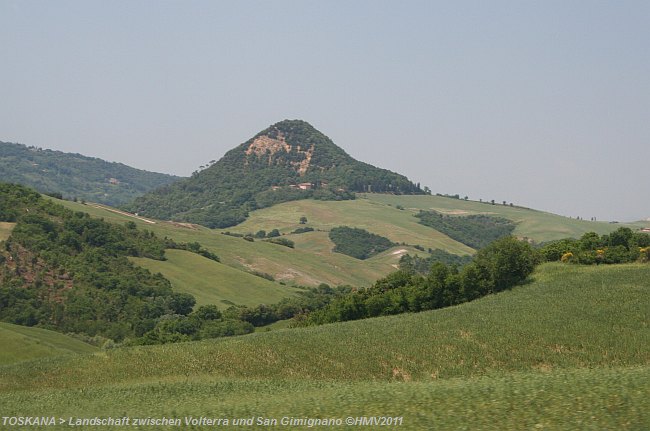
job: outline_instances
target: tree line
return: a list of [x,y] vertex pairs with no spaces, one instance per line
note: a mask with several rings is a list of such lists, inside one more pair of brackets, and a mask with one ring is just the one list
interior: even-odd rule
[[634,262],[648,262],[650,258],[650,235],[642,232],[635,232],[626,227],[621,227],[612,232],[601,236],[594,232],[585,233],[580,239],[567,238],[542,244],[540,251],[547,261],[559,261],[580,264],[616,264]]
[[497,240],[479,251],[471,262],[459,269],[456,265],[450,265],[439,262],[434,263],[426,274],[422,274],[413,267],[407,266],[379,280],[370,288],[356,291],[335,300],[326,306],[311,313],[304,320],[304,324],[320,324],[411,312],[416,312],[441,308],[473,300],[486,295],[509,289],[522,282],[531,274],[535,267],[541,260],[539,253],[527,243],[509,236]]
[[415,216],[419,219],[419,223],[437,230],[455,240],[476,249],[484,247],[496,239],[512,234],[516,226],[513,222],[505,218],[480,214],[465,216],[455,216],[445,215],[435,211],[426,211],[422,210]]

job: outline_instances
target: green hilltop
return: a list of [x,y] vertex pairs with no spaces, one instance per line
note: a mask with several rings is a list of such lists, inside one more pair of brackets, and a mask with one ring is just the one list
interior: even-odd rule
[[192,177],[158,189],[139,198],[125,208],[149,217],[195,223],[214,228],[222,228],[235,225],[245,220],[249,212],[258,208],[268,207],[280,202],[311,198],[326,200],[354,199],[353,193],[366,191],[405,194],[423,193],[419,187],[402,175],[355,160],[323,134],[306,122],[298,120],[284,120],[260,132],[246,142],[227,152],[221,159],[202,171],[193,173]]
[[96,158],[81,155],[5,142],[0,142],[0,181],[21,184],[31,187],[43,193],[56,193],[68,198],[75,198],[116,206],[122,205],[154,189],[180,179],[175,176],[136,169],[120,163],[109,162]]

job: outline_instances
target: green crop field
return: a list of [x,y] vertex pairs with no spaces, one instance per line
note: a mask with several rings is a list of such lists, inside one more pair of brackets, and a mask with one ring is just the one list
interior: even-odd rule
[[650,266],[640,264],[592,267],[546,264],[537,270],[531,283],[480,300],[441,310],[298,329],[283,329],[220,340],[109,350],[99,354],[58,357],[0,367],[0,402],[4,415],[49,415],[83,417],[101,416],[162,417],[206,416],[219,418],[288,417],[344,418],[348,416],[403,416],[403,429],[548,429],[650,429],[650,399],[647,395],[650,378]]
[[143,258],[130,258],[133,262],[148,269],[153,273],[160,272],[171,282],[175,291],[190,293],[196,298],[198,305],[213,304],[225,309],[232,304],[251,306],[255,306],[261,303],[269,304],[278,302],[283,298],[295,295],[296,288],[280,285],[254,275],[243,272],[193,253],[181,250],[166,250],[167,261],[160,261]]
[[98,349],[90,345],[75,339],[59,333],[39,328],[26,327],[7,323],[0,323],[0,361],[0,365],[5,365],[27,360],[77,353],[88,353],[98,351]]

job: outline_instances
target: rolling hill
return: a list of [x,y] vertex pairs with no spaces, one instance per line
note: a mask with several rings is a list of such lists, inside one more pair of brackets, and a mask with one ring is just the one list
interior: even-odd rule
[[[339,418],[367,416],[401,417],[403,429],[423,429],[434,423],[437,429],[647,429],[650,425],[650,403],[646,390],[650,382],[650,301],[649,289],[650,267],[643,265],[584,267],[548,263],[537,270],[532,283],[472,302],[441,310],[300,329],[282,330],[220,340],[111,350],[99,355],[78,355],[0,367],[0,400],[6,415],[26,415],[44,411],[62,417],[165,417],[183,420],[186,416],[224,418]],[[242,429],[257,429],[254,423]]]
[[0,344],[4,347],[0,351],[0,366],[28,360],[45,358],[63,355],[78,354],[98,352],[97,348],[71,337],[55,332],[39,328],[27,327],[0,322]]
[[21,184],[31,187],[43,193],[60,193],[67,198],[75,198],[117,206],[124,204],[147,192],[180,179],[175,176],[136,169],[122,164],[76,154],[32,147],[14,143],[0,142],[0,181]]
[[262,303],[268,304],[277,303],[283,298],[291,296],[297,292],[295,288],[280,285],[255,275],[243,272],[223,264],[205,258],[196,254],[181,250],[166,250],[167,260],[163,261],[144,258],[130,258],[133,262],[155,273],[160,272],[170,281],[175,291],[192,294],[196,299],[198,306],[210,304],[214,304],[222,308],[226,308],[231,305],[244,305],[253,307]]
[[419,187],[402,175],[355,160],[323,134],[304,121],[296,120],[283,120],[258,133],[251,139],[227,152],[220,160],[189,178],[153,191],[139,198],[125,208],[149,217],[196,223],[213,228],[223,228],[235,225],[245,219],[250,211],[285,201],[291,201],[313,197],[325,200],[337,200],[354,198],[353,192],[371,191],[404,194],[424,193]]
[[[421,209],[453,214],[492,214],[512,220],[516,226],[513,234],[539,242],[568,237],[578,237],[587,232],[607,233],[626,225],[578,220],[525,208],[493,205],[438,196],[421,195],[417,196],[377,194],[361,194],[356,200],[324,201],[308,199],[278,204],[271,207],[253,211],[245,222],[225,230],[215,230],[192,224],[145,219],[106,208],[66,201],[57,201],[69,208],[122,224],[133,220],[140,228],[151,230],[161,237],[168,237],[180,242],[198,242],[219,256],[223,264],[245,272],[240,283],[245,283],[246,277],[254,271],[268,274],[285,283],[312,286],[322,283],[337,285],[369,286],[376,280],[395,270],[401,256],[406,253],[427,255],[413,246],[444,250],[450,253],[461,255],[473,254],[473,249],[431,228],[420,224],[415,216]],[[399,245],[369,259],[361,261],[332,251],[334,245],[328,237],[329,229],[342,225],[361,228],[388,238]],[[254,234],[260,230],[269,231],[277,228],[283,237],[294,241],[296,247],[292,249],[257,240],[248,243],[241,238],[221,234],[225,231],[241,234]],[[293,234],[294,229],[307,226],[313,228],[312,232]],[[307,218],[306,224],[299,223],[302,216]],[[641,226],[629,225],[636,230]]]

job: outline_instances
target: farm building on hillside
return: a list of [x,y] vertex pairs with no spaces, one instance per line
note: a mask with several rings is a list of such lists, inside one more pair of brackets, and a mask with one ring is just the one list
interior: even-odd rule
[[304,182],[306,183],[302,183],[298,184],[298,188],[299,188],[302,190],[309,190],[313,188],[313,184],[308,182]]

